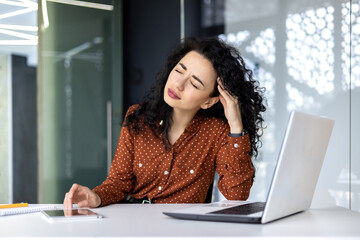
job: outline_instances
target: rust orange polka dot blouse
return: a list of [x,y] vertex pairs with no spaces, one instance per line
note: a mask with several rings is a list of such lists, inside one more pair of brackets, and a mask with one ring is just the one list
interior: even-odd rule
[[[209,188],[214,178],[215,170],[219,175],[218,188],[225,197],[230,200],[244,200],[248,198],[253,181],[254,168],[251,161],[250,152],[251,148],[248,134],[237,137],[228,136],[230,128],[227,122],[218,119],[197,114],[176,142],[172,145],[170,150],[166,150],[161,138],[154,136],[149,127],[144,129],[137,135],[130,131],[128,127],[122,127],[115,155],[107,179],[99,186],[93,189],[101,198],[102,206],[121,201],[129,195],[137,199],[147,197],[154,203],[204,203]],[[136,109],[137,104],[129,108],[128,115]]]

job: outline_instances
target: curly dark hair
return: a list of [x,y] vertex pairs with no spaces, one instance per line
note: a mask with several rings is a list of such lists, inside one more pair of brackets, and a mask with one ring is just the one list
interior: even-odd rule
[[[169,75],[172,70],[187,53],[194,51],[202,55],[211,62],[223,85],[230,94],[238,98],[240,108],[242,116],[243,126],[249,134],[251,146],[251,156],[256,158],[258,154],[258,148],[261,147],[261,137],[263,133],[263,121],[262,112],[265,112],[266,108],[263,103],[264,101],[263,95],[264,89],[259,87],[259,82],[253,79],[253,72],[245,67],[245,63],[238,50],[230,46],[218,38],[208,38],[204,39],[194,38],[186,38],[175,47],[173,51],[168,57],[164,65],[157,74],[155,86],[151,89],[137,109],[126,118],[125,122],[125,126],[132,125],[132,130],[138,133],[146,125],[150,126],[154,134],[159,137],[162,133],[164,146],[168,148],[167,143],[168,131],[170,127],[171,121],[172,108],[164,101],[163,96],[164,89]],[[212,116],[226,121],[223,106],[219,101],[210,108],[206,109],[200,109],[199,111],[208,116]],[[210,97],[218,96],[219,94],[215,80],[214,90]],[[159,125],[161,119],[163,123]]]

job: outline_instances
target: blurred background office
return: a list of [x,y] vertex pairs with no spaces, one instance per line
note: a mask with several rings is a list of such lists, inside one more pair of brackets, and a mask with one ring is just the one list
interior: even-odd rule
[[[129,106],[139,102],[154,83],[155,75],[172,47],[183,37],[196,36],[216,36],[238,48],[261,85],[266,88],[267,109],[262,149],[255,163],[257,174],[249,200],[265,200],[268,191],[289,112],[294,109],[335,119],[335,126],[313,201],[314,206],[338,205],[360,212],[360,59],[360,0],[251,0],[92,0],[86,1],[64,0],[0,0],[0,202],[61,203],[65,192],[76,182],[91,188],[100,184],[106,177],[116,146],[124,114]],[[214,184],[213,201],[223,199]]]

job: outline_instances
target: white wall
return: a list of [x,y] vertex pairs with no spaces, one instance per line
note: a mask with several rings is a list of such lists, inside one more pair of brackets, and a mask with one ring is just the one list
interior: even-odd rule
[[10,56],[2,53],[0,53],[0,184],[0,203],[10,203],[12,200],[12,186],[12,153],[11,148],[12,141],[11,134],[12,136],[11,125],[11,78],[10,71],[11,67]]

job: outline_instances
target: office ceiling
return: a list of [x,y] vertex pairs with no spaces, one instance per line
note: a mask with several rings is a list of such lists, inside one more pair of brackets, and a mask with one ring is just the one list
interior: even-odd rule
[[0,0],[0,54],[14,54],[27,56],[29,65],[37,65],[37,0]]
[[[14,54],[26,56],[28,57],[28,65],[37,66],[37,60],[38,28],[37,20],[38,0],[0,0],[0,54]],[[46,2],[54,2],[60,4],[67,4],[79,7],[86,7],[113,11],[112,0],[92,0],[88,1],[62,0],[41,0],[46,7]],[[46,25],[45,20],[44,18],[44,25]]]

